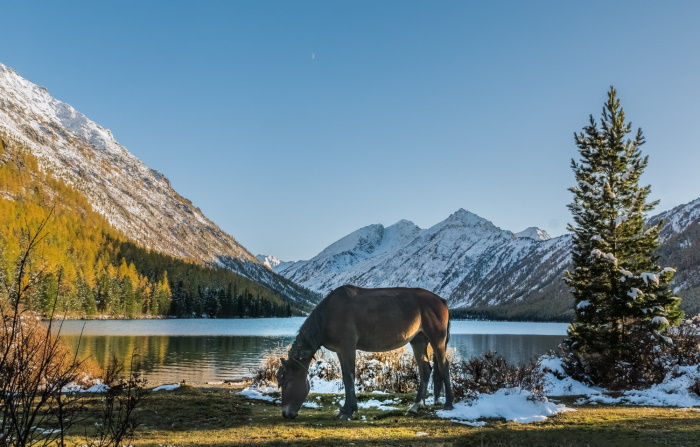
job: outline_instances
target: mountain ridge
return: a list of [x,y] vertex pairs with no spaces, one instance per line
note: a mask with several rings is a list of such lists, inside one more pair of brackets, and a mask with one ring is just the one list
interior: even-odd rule
[[[388,250],[366,250],[368,246],[381,246],[381,238],[376,236],[373,244],[359,242],[371,240],[368,235],[381,235],[383,226],[376,224],[364,227],[332,244],[310,260],[283,264],[276,268],[283,275],[315,291],[323,294],[345,283],[366,287],[423,287],[445,297],[452,309],[463,309],[455,315],[478,317],[567,321],[572,316],[573,299],[563,280],[565,270],[571,266],[571,235],[567,234],[553,238],[539,228],[531,227],[517,234],[498,228],[489,221],[461,208],[442,221],[427,229],[417,229],[410,239]],[[667,220],[661,232],[660,262],[666,266],[680,266],[674,285],[685,295],[684,308],[690,313],[700,313],[700,198],[652,217],[648,221],[650,225]]]
[[0,136],[15,144],[27,148],[37,159],[41,169],[66,182],[85,196],[93,208],[107,219],[112,226],[142,246],[168,255],[205,264],[224,266],[242,275],[271,287],[277,292],[297,302],[311,304],[315,300],[308,292],[275,273],[259,261],[231,236],[224,232],[187,199],[176,192],[163,174],[147,166],[115,140],[111,132],[91,120],[71,106],[52,97],[46,88],[38,86],[23,78],[12,69],[0,63]]

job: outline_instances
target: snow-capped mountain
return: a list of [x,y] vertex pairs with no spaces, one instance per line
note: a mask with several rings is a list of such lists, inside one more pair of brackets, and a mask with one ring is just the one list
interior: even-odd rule
[[[451,308],[469,308],[469,314],[503,318],[564,319],[571,316],[573,299],[563,280],[565,270],[571,266],[571,235],[552,238],[544,231],[533,227],[516,234],[500,229],[487,220],[462,209],[433,227],[422,230],[409,221],[402,221],[387,228],[377,224],[362,228],[332,244],[312,259],[277,267],[277,271],[298,283],[323,294],[343,284],[349,283],[366,287],[423,287],[447,298]],[[700,277],[700,199],[650,219],[651,225],[663,218],[667,222],[662,232],[661,265],[680,267],[675,284],[686,301],[684,308],[692,313],[699,312]]]
[[157,171],[148,167],[115,140],[111,132],[92,121],[69,105],[52,97],[46,89],[27,81],[10,68],[0,64],[0,137],[28,150],[38,159],[40,168],[71,185],[86,197],[94,209],[106,217],[111,225],[142,246],[176,257],[206,263],[222,264],[256,281],[265,283],[280,293],[294,299],[302,299],[304,291],[270,271],[232,237],[223,231],[190,202],[175,191],[166,177]]
[[450,299],[453,304],[468,304],[472,302],[466,283],[483,283],[498,272],[520,261],[542,243],[542,238],[534,239],[531,235],[547,234],[538,229],[526,230],[527,236],[518,237],[511,232],[500,229],[487,220],[461,208],[445,220],[428,229],[421,229],[411,222],[404,220],[386,228],[379,224],[367,226],[335,242],[309,261],[300,261],[277,270],[297,283],[323,294],[343,284],[349,283],[367,287],[414,286],[426,288]]
[[690,203],[678,206],[668,211],[662,213],[649,220],[654,225],[662,221],[664,222],[660,232],[660,239],[662,243],[659,251],[660,262],[670,266],[677,267],[677,272],[674,277],[674,285],[679,291],[682,298],[686,301],[693,298],[696,303],[696,312],[700,313],[700,197]]
[[271,269],[273,269],[277,267],[284,262],[274,256],[268,255],[256,255],[256,259],[257,259],[266,266]]
[[551,239],[551,236],[545,231],[539,228],[535,227],[528,227],[527,229],[517,233],[514,235],[520,238],[528,238],[543,241]]

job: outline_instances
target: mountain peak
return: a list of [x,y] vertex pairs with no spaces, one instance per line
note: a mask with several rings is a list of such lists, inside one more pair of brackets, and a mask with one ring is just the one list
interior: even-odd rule
[[273,270],[278,266],[284,262],[278,258],[274,256],[268,255],[264,255],[258,254],[260,255],[256,255],[256,259],[258,259],[258,260],[269,268]]
[[401,220],[386,228],[386,230],[395,229],[401,232],[411,232],[417,229],[420,229],[416,224],[411,221],[405,219],[401,219]]
[[482,228],[486,230],[502,231],[490,221],[462,208],[460,208],[446,219],[432,228],[438,229],[447,226],[452,226],[472,228]]
[[522,231],[514,234],[518,238],[528,238],[540,241],[545,241],[551,239],[551,236],[545,231],[539,228],[535,227],[529,227]]
[[487,220],[463,208],[460,208],[455,212],[448,217],[448,220],[458,221],[463,222],[469,224],[478,224],[488,222]]

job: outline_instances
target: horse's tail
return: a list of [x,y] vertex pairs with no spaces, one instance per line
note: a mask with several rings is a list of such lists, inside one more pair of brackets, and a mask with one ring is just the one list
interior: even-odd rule
[[446,339],[446,347],[449,342],[450,338],[450,332],[451,320],[448,316],[447,334]]

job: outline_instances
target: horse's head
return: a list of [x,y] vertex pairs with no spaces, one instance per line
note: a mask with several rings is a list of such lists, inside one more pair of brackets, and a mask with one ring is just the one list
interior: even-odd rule
[[308,379],[308,370],[300,362],[295,359],[281,359],[282,363],[277,372],[277,381],[282,393],[282,415],[286,418],[295,418],[297,415],[310,390],[310,385]]

